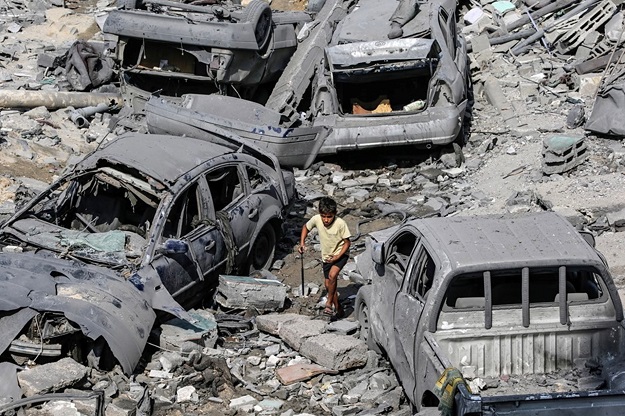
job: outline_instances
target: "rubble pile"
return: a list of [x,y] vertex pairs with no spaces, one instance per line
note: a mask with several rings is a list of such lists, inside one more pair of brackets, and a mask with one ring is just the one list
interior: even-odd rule
[[[410,408],[403,400],[401,390],[393,373],[386,362],[357,339],[356,324],[351,321],[324,322],[293,313],[257,316],[258,330],[249,336],[239,333],[237,337],[222,338],[218,346],[196,350],[158,350],[152,354],[151,360],[128,378],[118,368],[106,373],[80,365],[70,358],[20,371],[18,377],[20,387],[26,397],[57,391],[74,394],[50,403],[40,410],[35,409],[26,413],[34,415],[43,414],[53,406],[72,410],[72,414],[95,414],[97,401],[85,396],[85,391],[102,391],[106,414],[172,414],[195,413],[235,415],[240,414],[285,415],[330,413],[336,415],[356,414],[365,411],[370,414],[410,415]],[[317,333],[328,331],[323,337],[312,337],[311,325],[317,328]],[[291,347],[305,339],[299,348]],[[354,335],[344,335],[347,331]]]
[[[19,383],[19,390],[1,390],[6,398],[63,392],[69,396],[29,410],[27,414],[108,414],[253,414],[290,416],[297,414],[411,414],[390,365],[360,342],[355,316],[331,323],[314,318],[314,305],[323,294],[318,245],[305,260],[306,282],[303,295],[299,284],[300,258],[293,254],[304,219],[316,213],[313,202],[323,195],[334,196],[355,235],[395,222],[384,217],[396,212],[423,217],[553,210],[562,214],[578,227],[592,231],[599,242],[621,252],[625,215],[623,130],[602,97],[611,97],[619,104],[623,15],[617,3],[609,1],[495,2],[483,0],[462,11],[471,67],[474,100],[470,138],[462,149],[458,145],[410,154],[375,155],[366,168],[356,168],[346,160],[330,159],[294,173],[301,199],[292,209],[272,270],[281,283],[255,304],[247,295],[232,299],[246,283],[245,290],[256,291],[254,284],[223,276],[222,308],[256,308],[255,314],[214,314],[200,311],[201,329],[182,328],[179,320],[161,326],[159,338],[145,353],[143,362],[132,375],[126,375],[117,367],[109,371],[97,370],[67,358],[54,362],[0,370],[4,374],[13,374]],[[25,108],[2,107],[0,111],[0,219],[6,219],[67,166],[111,137],[125,130],[145,131],[144,124],[124,109],[106,104],[107,110],[76,114],[76,109],[93,106],[38,105]],[[0,26],[4,32],[0,53],[0,92],[25,94],[75,92],[65,73],[66,55],[78,38],[99,45],[105,58],[107,45],[99,32],[102,12],[115,8],[107,2],[98,2],[95,16],[70,11],[59,2],[11,0],[0,7]],[[499,387],[514,385],[524,392],[531,386],[562,389],[591,388],[597,382],[592,371],[577,374],[561,373],[534,378],[506,377],[496,380],[473,379],[475,389],[496,395]],[[260,311],[284,309],[305,311],[308,316],[285,313],[255,316]],[[613,270],[625,276],[622,256],[609,257]],[[118,95],[116,90],[92,88],[84,93]],[[347,284],[341,281],[342,302],[349,303]],[[360,253],[364,239],[355,239],[352,255]]]

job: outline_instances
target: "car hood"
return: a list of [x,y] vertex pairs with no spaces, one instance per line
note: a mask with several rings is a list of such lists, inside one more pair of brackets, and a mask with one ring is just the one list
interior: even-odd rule
[[139,288],[109,269],[89,265],[76,261],[59,259],[46,255],[27,253],[0,253],[0,310],[4,312],[0,321],[0,331],[3,335],[0,341],[0,353],[4,352],[32,318],[40,312],[62,313],[66,318],[79,326],[83,334],[93,340],[103,337],[126,374],[130,374],[138,363],[156,317],[154,310],[156,301],[161,295],[154,289],[162,285],[152,280]]

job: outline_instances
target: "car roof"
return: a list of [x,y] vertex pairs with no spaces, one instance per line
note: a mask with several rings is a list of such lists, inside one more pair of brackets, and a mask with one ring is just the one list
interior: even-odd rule
[[149,134],[129,133],[120,136],[106,145],[96,150],[76,165],[76,169],[83,170],[95,168],[103,161],[107,161],[107,164],[121,164],[132,167],[153,178],[163,183],[171,183],[181,176],[204,162],[229,153],[233,153],[235,149],[206,141],[184,136],[161,135]]
[[467,217],[460,216],[443,218],[417,219],[407,222],[417,228],[431,245],[431,249],[442,258],[447,257],[452,269],[464,269],[465,272],[485,270],[484,265],[488,265],[488,269],[497,269],[562,265],[590,265],[602,268],[603,262],[598,254],[566,219],[553,212],[517,216]]

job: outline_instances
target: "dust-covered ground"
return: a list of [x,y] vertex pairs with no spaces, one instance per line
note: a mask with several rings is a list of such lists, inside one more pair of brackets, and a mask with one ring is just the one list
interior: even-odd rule
[[[489,60],[471,53],[475,100],[469,140],[462,150],[464,163],[456,163],[457,152],[452,147],[427,151],[415,148],[369,153],[354,153],[320,161],[306,171],[296,171],[299,198],[292,207],[276,252],[276,262],[271,272],[290,288],[285,310],[317,318],[321,310],[316,306],[325,294],[319,254],[312,236],[309,250],[302,259],[295,251],[303,223],[315,213],[315,201],[322,195],[332,194],[339,204],[339,214],[347,221],[352,233],[362,235],[353,242],[352,257],[362,252],[366,233],[397,224],[399,216],[379,217],[380,213],[396,209],[418,216],[453,215],[476,215],[553,210],[567,217],[576,227],[594,230],[598,249],[605,255],[621,294],[625,289],[625,234],[606,221],[606,214],[619,213],[625,206],[625,149],[621,138],[601,138],[588,134],[582,127],[566,128],[566,118],[573,106],[581,102],[588,114],[592,109],[594,93],[572,87],[538,88],[535,94],[525,95],[519,85],[526,82],[528,72],[548,74],[551,68],[563,65],[562,58],[555,58],[538,47],[516,62],[497,54]],[[210,395],[217,385],[197,387],[203,397],[214,398],[183,406],[160,399],[175,397],[176,388],[195,383],[196,372],[178,373],[175,386],[148,379],[144,374],[160,366],[164,352],[152,350],[132,379],[132,383],[155,386],[154,395],[162,406],[154,414],[236,414],[225,403],[249,393],[258,397],[279,398],[287,403],[279,412],[310,412],[328,415],[356,386],[378,374],[389,378],[379,382],[387,392],[398,386],[387,362],[370,361],[365,369],[336,376],[319,376],[295,389],[277,386],[268,374],[266,348],[280,343],[279,339],[264,335],[244,340],[229,336],[223,351],[229,363],[245,361],[247,380],[256,380],[257,384],[220,384],[219,394]],[[111,114],[98,115],[88,129],[79,129],[67,119],[67,109],[31,111],[5,109],[0,112],[2,127],[0,141],[0,198],[2,214],[9,215],[21,202],[61,173],[63,169],[113,135],[107,128]],[[97,21],[114,6],[113,2],[90,0],[47,9],[44,19],[32,19],[27,7],[20,8],[22,27],[16,31],[5,30],[0,65],[3,89],[46,88],[63,79],[63,74],[42,70],[37,64],[38,55],[66,47],[77,39],[101,41],[102,37]],[[579,166],[561,174],[545,175],[542,170],[543,140],[555,135],[585,137],[589,158]],[[526,378],[508,377],[498,380],[486,380],[486,391],[494,395],[512,386],[519,394],[537,387],[534,391],[574,390],[576,378],[588,376],[588,369],[574,374],[569,372]],[[490,103],[482,81],[495,75],[514,114],[513,120]],[[352,304],[359,287],[348,279],[349,264],[339,282],[340,297],[350,320],[354,320]],[[305,10],[306,1],[273,0],[272,7],[277,10]],[[101,375],[100,380],[118,380],[105,385],[110,390],[131,384],[131,380],[112,373]],[[283,345],[278,365],[301,358]],[[353,192],[355,186],[342,186],[346,179],[360,180],[358,195]],[[302,280],[310,294],[304,298],[298,295]],[[121,388],[108,397],[117,399],[125,391]],[[219,380],[217,368],[212,380]]]

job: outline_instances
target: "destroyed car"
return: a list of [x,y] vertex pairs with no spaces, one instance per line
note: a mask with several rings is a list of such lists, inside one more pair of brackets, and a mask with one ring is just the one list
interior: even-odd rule
[[142,1],[126,1],[122,3],[123,9],[110,12],[103,26],[103,33],[117,35],[116,58],[120,61],[122,88],[136,112],[140,111],[150,94],[157,91],[161,94],[172,97],[179,97],[185,93],[197,92],[205,94],[216,93],[235,96],[254,101],[266,99],[270,92],[272,84],[283,70],[297,46],[296,30],[312,18],[305,12],[273,12],[265,1],[253,0],[245,7],[229,2],[202,6],[164,0],[147,0]]
[[[313,88],[313,104],[310,110],[315,125],[327,126],[331,131],[320,149],[320,154],[335,153],[339,151],[398,145],[417,144],[426,146],[447,144],[459,137],[464,143],[464,121],[468,98],[469,73],[465,40],[456,27],[456,0],[441,0],[425,2],[397,1],[359,0],[356,6],[339,24],[325,50],[325,68],[319,72]],[[403,23],[400,37],[390,39],[394,21]]]
[[[385,353],[395,369],[409,400],[421,411],[438,408],[454,415],[551,414],[561,409],[570,409],[565,414],[620,415],[625,397],[623,393],[623,310],[617,290],[603,258],[567,220],[553,212],[511,217],[462,217],[410,220],[389,229],[372,233],[366,242],[367,250],[355,260],[361,277],[371,282],[358,290],[355,308],[361,327],[361,336],[371,348]],[[546,392],[521,394],[510,383],[506,394],[489,395],[487,390],[479,394],[479,382],[470,391],[469,380],[480,379],[499,380],[500,376],[541,374],[583,367],[599,361],[605,369],[617,363],[617,370],[604,373],[603,388],[591,391]]]
[[139,360],[159,310],[190,320],[181,306],[190,307],[209,294],[220,273],[237,274],[268,267],[272,262],[282,220],[295,191],[292,173],[281,170],[275,158],[230,139],[208,145],[204,141],[192,138],[127,133],[94,151],[3,224],[0,230],[0,291],[0,326],[3,335],[0,347],[4,359],[18,361],[25,358],[55,359],[68,355],[97,366],[101,357],[111,362],[119,361],[125,373],[131,373]]
[[[420,145],[427,147],[447,144],[457,140],[464,143],[470,92],[470,82],[465,41],[456,26],[456,2],[452,0],[438,0],[417,5],[415,1],[375,0],[327,0],[313,22],[302,29],[298,38],[301,42],[265,102],[243,102],[238,96],[186,94],[180,104],[156,97],[150,98],[145,108],[149,130],[154,133],[183,134],[198,137],[209,133],[212,125],[230,130],[277,156],[282,164],[307,168],[318,155],[385,146]],[[397,14],[405,21],[400,38],[389,39],[389,33]],[[413,12],[406,15],[406,4]]]

